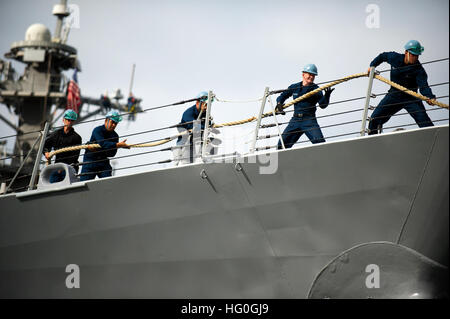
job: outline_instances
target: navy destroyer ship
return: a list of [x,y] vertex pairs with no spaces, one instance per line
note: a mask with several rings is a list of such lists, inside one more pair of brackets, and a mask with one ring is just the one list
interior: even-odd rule
[[[432,127],[418,129],[408,124],[386,128],[383,134],[366,136],[366,119],[371,94],[369,85],[365,107],[360,112],[364,118],[357,123],[362,131],[343,134],[337,139],[314,145],[302,143],[291,149],[257,146],[262,140],[277,137],[258,134],[260,127],[279,127],[275,116],[265,118],[263,114],[270,91],[262,98],[260,113],[248,122],[256,127],[252,146],[247,153],[208,155],[202,149],[194,162],[137,173],[83,182],[69,172],[62,182],[50,184],[46,178],[58,164],[45,166],[35,152],[47,133],[43,123],[51,120],[48,106],[54,104],[64,109],[66,94],[60,85],[50,85],[52,71],[59,80],[58,71],[77,67],[76,51],[57,36],[52,41],[46,29],[34,26],[23,43],[14,44],[9,56],[29,63],[31,73],[42,74],[42,90],[34,90],[34,84],[15,86],[12,75],[2,82],[0,94],[3,103],[17,107],[25,114],[19,127],[9,123],[18,132],[15,162],[1,172],[8,172],[0,203],[0,298],[448,298],[449,208],[448,113]],[[65,0],[53,8],[59,22],[57,29],[68,14]],[[23,185],[10,186],[19,175],[28,181]],[[51,69],[48,52],[52,52],[57,68]],[[210,91],[208,102],[208,113],[213,95]],[[41,63],[49,68],[32,68]],[[173,162],[171,158],[153,164]],[[165,152],[176,148],[163,146]],[[31,81],[31,77],[23,77],[21,81]],[[373,81],[374,72],[366,75]]]

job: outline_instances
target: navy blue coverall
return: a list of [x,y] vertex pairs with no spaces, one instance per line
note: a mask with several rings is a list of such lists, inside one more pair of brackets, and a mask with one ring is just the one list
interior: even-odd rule
[[97,127],[93,130],[91,138],[89,142],[92,144],[99,144],[102,148],[92,150],[86,149],[83,162],[91,162],[83,165],[82,168],[80,179],[82,181],[95,179],[96,175],[100,178],[112,176],[112,168],[107,157],[114,157],[117,152],[116,143],[119,143],[119,135],[114,131],[110,131],[106,130],[105,124]]
[[[422,101],[395,88],[391,87],[388,92],[371,115],[369,125],[369,135],[378,133],[379,128],[390,119],[390,117],[403,108],[414,118],[419,127],[423,127],[434,126],[427,114]],[[406,55],[394,52],[384,52],[377,56],[370,64],[371,67],[376,67],[383,62],[388,62],[391,66],[391,70],[390,77],[391,81],[401,85],[415,92],[419,89],[422,95],[434,99],[435,97],[428,85],[426,73],[420,62],[411,65],[407,65],[403,62]]]
[[[178,126],[183,128],[187,130],[193,130],[193,121],[197,120],[201,110],[197,110],[196,105],[194,105],[185,110],[182,116],[181,122]],[[183,137],[179,136],[177,140],[177,145],[186,145],[189,137],[192,133],[189,135],[184,136],[185,141],[182,141]],[[201,117],[201,130],[202,128],[201,136],[203,136],[203,131],[205,127],[206,111],[203,111]],[[190,162],[193,162],[193,147],[192,140],[189,147],[190,151]]]
[[[185,111],[182,116],[181,123],[177,126],[185,128],[187,130],[191,130],[193,129],[193,125],[192,121],[197,120],[199,113],[200,115],[200,110],[197,110],[196,105],[194,105],[185,110]],[[201,117],[201,129],[203,130],[205,126],[206,111],[203,111]],[[181,140],[181,137],[179,137],[177,142]]]
[[[63,128],[57,130],[48,136],[44,144],[43,153],[49,152],[53,149],[57,150],[65,147],[74,146],[82,144],[82,139],[80,135],[79,135],[72,127],[66,135]],[[72,151],[61,153],[56,155],[55,159],[55,163],[64,163],[70,165],[78,172],[78,162],[79,164],[78,158],[81,150]],[[64,180],[65,175],[65,171],[54,171],[49,178],[50,183],[55,183]]]
[[[326,108],[329,103],[329,95],[324,95],[321,91],[312,96],[295,104],[294,105],[294,114],[282,135],[283,142],[286,148],[291,148],[296,143],[304,132],[313,144],[325,142],[325,140],[316,119],[316,104],[319,103],[320,108]],[[302,81],[289,86],[287,90],[281,94],[277,99],[277,104],[283,104],[285,100],[292,96],[295,99],[319,87],[318,85],[314,84],[304,87]],[[278,149],[282,149],[281,139],[278,143]]]

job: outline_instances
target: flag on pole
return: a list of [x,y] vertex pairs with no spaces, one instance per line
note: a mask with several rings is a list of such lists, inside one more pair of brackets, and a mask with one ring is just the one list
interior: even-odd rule
[[67,104],[66,109],[70,109],[74,110],[78,115],[79,113],[79,108],[81,104],[81,97],[80,90],[78,86],[77,73],[78,69],[75,69],[72,79],[69,83],[67,91]]

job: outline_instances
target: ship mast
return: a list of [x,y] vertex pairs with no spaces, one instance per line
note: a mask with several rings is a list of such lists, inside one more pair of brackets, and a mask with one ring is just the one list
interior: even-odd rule
[[[1,168],[0,179],[9,178],[19,166],[34,144],[46,122],[52,121],[51,107],[65,108],[66,95],[65,90],[67,82],[63,72],[80,67],[77,58],[77,49],[62,42],[61,33],[64,20],[70,14],[67,8],[67,0],[61,0],[59,4],[54,5],[52,14],[58,18],[53,38],[47,26],[40,24],[33,24],[25,31],[25,40],[12,43],[9,52],[5,53],[5,57],[26,65],[23,74],[19,77],[9,61],[0,60],[2,76],[0,82],[0,102],[13,109],[19,118],[17,127],[12,123],[5,122],[10,126],[12,124],[17,133],[11,165],[7,168]],[[36,152],[30,156],[22,169],[22,174],[29,175],[36,157]],[[23,178],[25,184],[28,179]],[[4,117],[0,120],[5,121]]]

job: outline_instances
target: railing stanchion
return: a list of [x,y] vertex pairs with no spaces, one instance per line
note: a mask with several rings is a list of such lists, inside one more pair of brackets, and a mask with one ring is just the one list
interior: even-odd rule
[[201,155],[203,160],[206,158],[206,144],[209,132],[211,107],[211,104],[213,95],[212,91],[208,91],[207,109],[206,112],[205,126],[203,134],[203,140],[202,151]]
[[282,136],[282,134],[279,126],[278,119],[277,121],[275,110],[273,106],[271,97],[269,97],[269,100],[271,107],[274,118],[275,123],[277,128],[278,134],[279,135],[282,147],[282,149],[286,149],[285,146]]
[[45,125],[44,130],[41,134],[41,139],[38,151],[36,157],[33,170],[32,175],[28,189],[29,190],[31,190],[35,188],[35,182],[40,162],[40,158],[41,159],[44,146],[48,131],[50,126],[49,122],[46,122]]
[[253,141],[252,139],[252,144],[250,149],[250,153],[254,153],[255,151],[256,142],[258,137],[259,131],[260,126],[261,122],[262,115],[264,111],[265,106],[269,91],[269,87],[266,87],[264,93],[261,105],[260,110],[258,114],[257,122],[256,126]]
[[371,67],[370,70],[369,76],[369,80],[366,98],[365,109],[364,107],[362,122],[360,134],[362,136],[364,136],[366,132],[366,125],[368,113],[369,103],[370,105],[370,99],[372,95],[372,88],[375,71],[375,67]]

